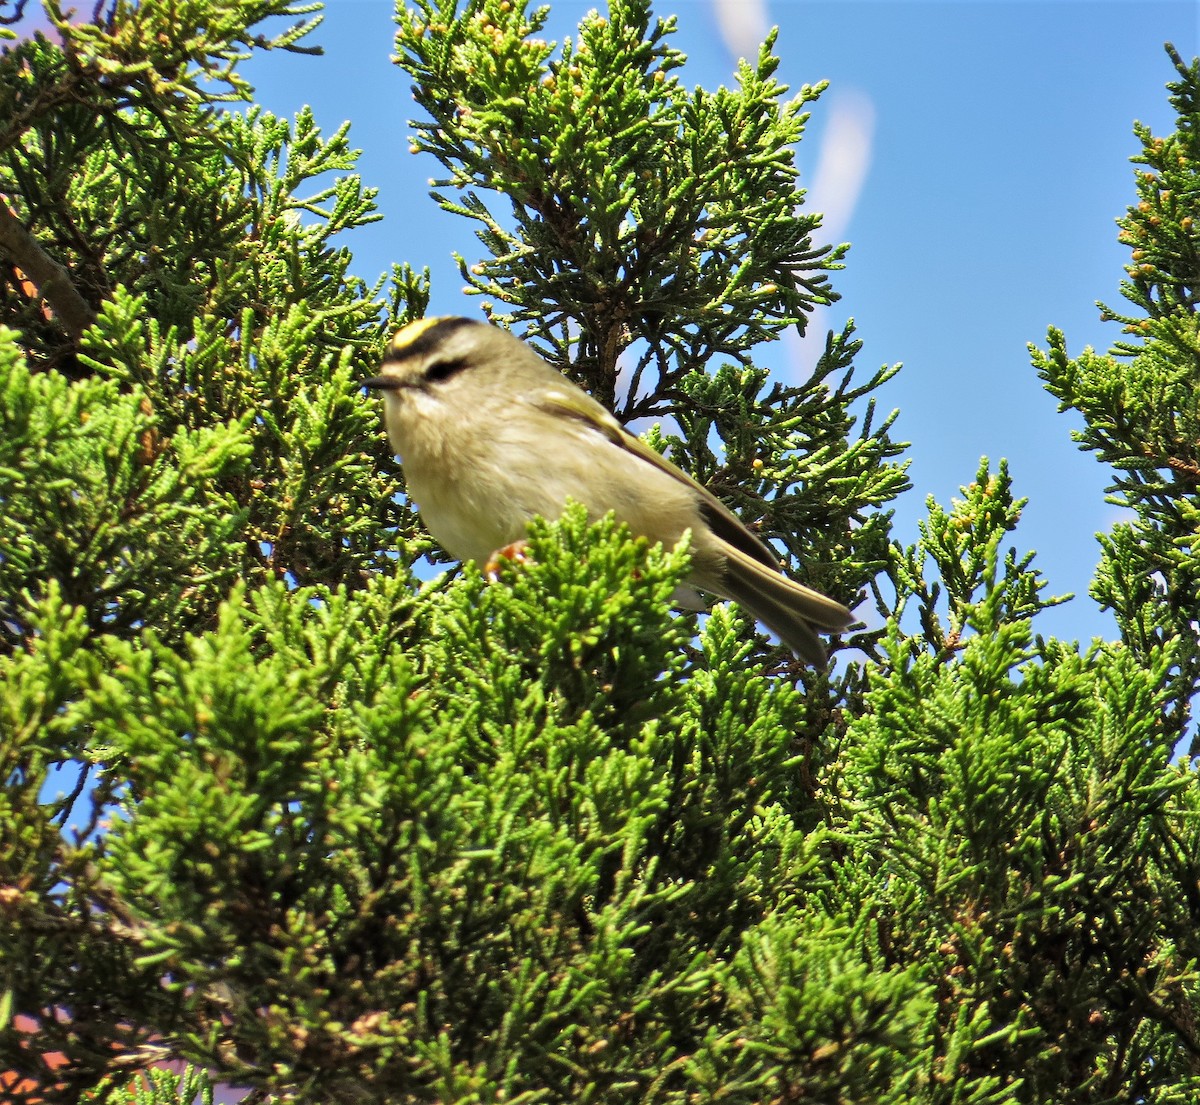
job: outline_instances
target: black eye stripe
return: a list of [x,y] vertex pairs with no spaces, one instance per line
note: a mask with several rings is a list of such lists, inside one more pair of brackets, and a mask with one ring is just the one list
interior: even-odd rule
[[440,382],[446,380],[464,370],[468,367],[468,362],[462,358],[457,358],[433,362],[425,369],[424,376],[425,380],[431,382]]

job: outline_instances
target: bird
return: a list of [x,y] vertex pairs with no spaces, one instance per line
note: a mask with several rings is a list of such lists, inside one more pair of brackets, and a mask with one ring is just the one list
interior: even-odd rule
[[[592,520],[611,512],[635,534],[672,548],[690,530],[690,587],[737,602],[807,664],[824,667],[827,653],[817,631],[841,632],[856,621],[847,606],[785,576],[774,553],[708,490],[621,425],[614,415],[515,336],[496,325],[465,317],[439,316],[412,321],[393,335],[378,374],[362,384],[383,393],[385,426],[392,449],[401,460],[408,490],[429,533],[455,558],[485,563],[498,551],[520,542],[532,517],[559,518],[569,499],[583,504]],[[704,609],[698,594],[690,589],[681,604]]]

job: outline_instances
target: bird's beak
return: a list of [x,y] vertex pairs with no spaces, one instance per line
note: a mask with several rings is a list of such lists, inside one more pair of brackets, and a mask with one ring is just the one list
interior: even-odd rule
[[405,386],[404,382],[395,377],[387,376],[380,376],[369,378],[361,382],[359,386],[379,390],[398,390]]

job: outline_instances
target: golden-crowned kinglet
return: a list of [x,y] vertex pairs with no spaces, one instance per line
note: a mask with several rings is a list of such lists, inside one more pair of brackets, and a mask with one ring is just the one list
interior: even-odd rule
[[707,490],[622,427],[613,415],[506,330],[460,316],[420,319],[400,330],[391,341],[379,376],[365,381],[365,386],[384,390],[386,427],[392,447],[402,459],[407,485],[431,534],[452,556],[480,561],[523,537],[532,516],[559,517],[569,497],[583,504],[595,519],[611,511],[636,534],[671,547],[690,529],[693,586],[738,602],[806,662],[822,666],[826,654],[815,630],[840,631],[856,620],[845,606],[782,575],[773,553]]

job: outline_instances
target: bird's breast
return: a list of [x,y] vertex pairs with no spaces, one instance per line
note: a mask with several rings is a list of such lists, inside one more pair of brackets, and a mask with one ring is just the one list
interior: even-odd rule
[[388,423],[393,443],[403,462],[408,488],[429,531],[449,553],[462,559],[486,560],[498,549],[524,537],[529,520],[536,516],[557,519],[569,499],[582,503],[594,520],[611,511],[637,535],[672,547],[687,529],[692,529],[694,554],[703,561],[709,532],[700,516],[694,490],[583,423],[547,415],[517,419],[483,420],[467,416],[458,421],[454,434],[439,432],[434,419],[413,408],[395,429]]

